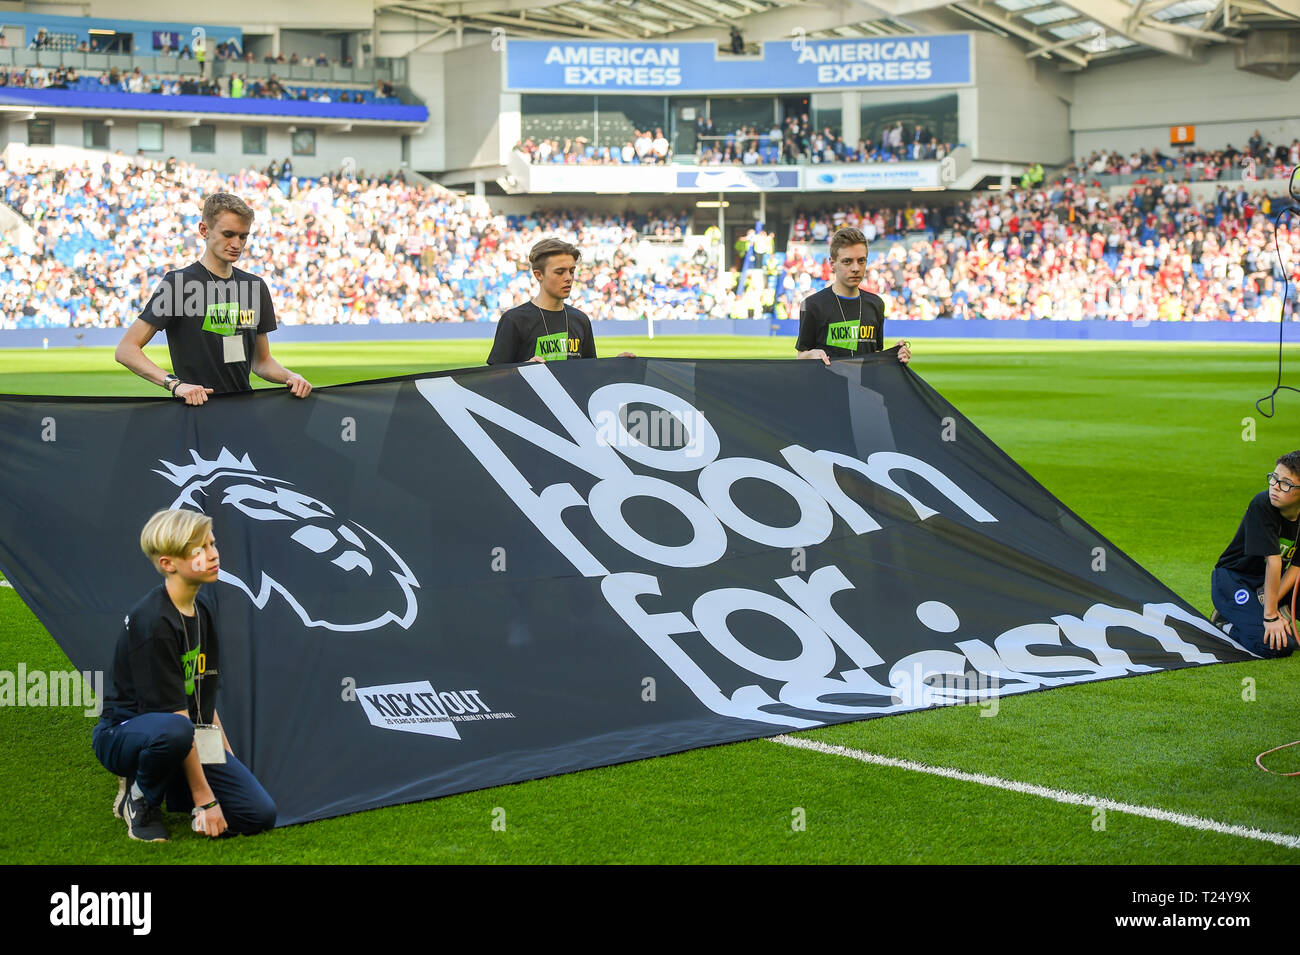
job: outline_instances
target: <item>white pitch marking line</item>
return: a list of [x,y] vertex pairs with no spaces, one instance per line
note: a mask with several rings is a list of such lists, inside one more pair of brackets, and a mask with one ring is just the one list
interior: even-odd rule
[[0,587],[6,587],[11,588],[14,586],[6,579],[0,579]]
[[909,770],[1040,797],[1067,804],[1102,808],[1106,810],[1154,819],[1198,830],[1214,832],[1271,843],[1292,849],[1300,849],[1300,836],[1282,833],[1274,833],[1244,826],[1232,825],[1201,817],[1155,808],[1137,805],[980,774],[888,757],[863,751],[782,734],[769,740],[784,745],[854,759],[865,763]]

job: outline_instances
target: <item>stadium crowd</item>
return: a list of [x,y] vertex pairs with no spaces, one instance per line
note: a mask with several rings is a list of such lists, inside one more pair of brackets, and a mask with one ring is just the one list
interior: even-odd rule
[[1075,180],[1092,180],[1101,175],[1167,175],[1175,172],[1192,181],[1212,181],[1229,178],[1231,170],[1241,170],[1247,179],[1285,178],[1293,167],[1300,165],[1300,138],[1288,144],[1265,143],[1257,129],[1243,151],[1230,146],[1220,150],[1181,148],[1175,155],[1166,155],[1157,149],[1133,151],[1129,153],[1096,151],[1067,166],[1061,176]]
[[287,87],[273,74],[265,80],[248,79],[241,74],[226,74],[216,77],[186,75],[176,76],[146,75],[137,67],[131,70],[110,69],[94,75],[79,75],[75,68],[61,66],[56,68],[33,67],[20,70],[0,71],[0,88],[55,89],[94,92],[149,93],[165,95],[199,95],[232,98],[250,98],[323,102],[390,104],[400,102],[391,83],[379,81],[373,91],[347,87]]
[[[92,36],[91,40],[76,41],[75,35],[54,33],[45,28],[38,28],[26,48],[31,51],[74,52],[83,54],[115,51],[106,46],[115,40],[110,36]],[[174,31],[157,31],[154,52],[160,56],[174,56],[180,59],[196,59],[202,62],[207,60],[205,44],[199,43],[196,48],[182,42],[181,34]],[[277,54],[267,53],[260,60],[267,64],[353,67],[352,57],[331,58],[322,50],[314,57],[293,52],[287,56],[282,52]],[[241,50],[239,43],[233,38],[219,42],[213,48],[212,59],[224,62],[238,61],[252,63],[259,61],[253,52]],[[9,43],[0,24],[0,49],[8,49]]]
[[592,146],[586,137],[563,138],[563,145],[559,139],[542,139],[535,141],[530,138],[518,142],[514,148],[533,164],[557,163],[562,164],[665,164],[672,161],[673,151],[661,128],[655,128],[653,136],[649,130],[635,130],[633,137],[621,146]]
[[[1221,185],[1214,199],[1198,205],[1185,184],[1134,185],[1125,197],[1112,203],[1104,191],[1065,180],[1049,187],[976,197],[947,209],[919,205],[889,210],[842,207],[796,220],[793,236],[819,243],[841,225],[857,225],[870,237],[912,232],[925,236],[912,244],[896,243],[869,264],[865,287],[885,298],[893,316],[923,319],[945,316],[1003,319],[1216,320],[1276,321],[1282,313],[1284,288],[1269,217],[1277,198]],[[793,312],[799,299],[829,275],[828,267],[796,256],[786,261],[779,306]],[[1277,246],[1293,283],[1300,279],[1296,224],[1283,222],[1277,230]]]
[[[217,190],[244,196],[260,212],[244,265],[269,281],[281,321],[289,323],[484,321],[530,298],[532,279],[526,268],[528,247],[548,233],[567,234],[583,249],[587,277],[571,303],[593,314],[696,318],[695,296],[714,278],[712,270],[637,264],[633,255],[641,234],[680,238],[689,226],[685,210],[637,217],[602,218],[558,213],[511,222],[475,199],[394,179],[359,179],[334,176],[312,181],[290,179],[287,196],[266,175],[248,170],[228,177],[170,160],[165,164],[110,164],[56,169],[43,164],[0,169],[0,199],[32,223],[38,247],[29,253],[0,241],[0,327],[129,325],[165,271],[195,259],[200,251],[196,231],[201,197]],[[676,297],[659,294],[666,288],[676,288]]]
[[[683,251],[692,220],[684,209],[644,215],[606,216],[560,211],[511,218],[492,212],[484,201],[392,178],[281,179],[287,191],[259,172],[223,176],[183,163],[120,162],[56,169],[42,164],[0,169],[0,198],[32,225],[37,247],[27,252],[0,242],[0,327],[129,325],[164,272],[197,258],[198,202],[212,191],[232,191],[260,210],[244,265],[269,282],[281,320],[288,323],[486,321],[530,297],[533,279],[525,266],[528,248],[543,235],[560,234],[583,249],[582,272],[571,303],[596,318],[683,319],[773,313],[794,318],[800,299],[830,279],[823,240],[840,225],[858,225],[874,242],[865,287],[887,299],[891,316],[1148,320],[1276,320],[1281,310],[1281,283],[1274,271],[1269,196],[1221,187],[1216,198],[1198,205],[1180,184],[1136,186],[1113,204],[1104,191],[1071,182],[978,196],[952,206],[917,204],[894,208],[841,207],[798,214],[789,253],[748,254],[743,246],[729,265],[758,266],[747,274],[717,274],[715,255]],[[1296,272],[1295,227],[1278,229],[1283,259]],[[660,254],[646,254],[641,238],[658,235]]]
[[[879,139],[861,139],[855,144],[844,139],[828,125],[819,131],[811,126],[807,113],[789,117],[765,130],[748,124],[721,134],[712,120],[701,115],[695,125],[695,163],[702,165],[759,165],[799,163],[851,163],[941,160],[953,151],[953,143],[942,143],[921,124],[906,132],[901,122],[883,125]],[[594,146],[586,136],[560,138],[530,137],[517,142],[514,148],[532,164],[663,164],[673,161],[673,148],[662,128],[635,130],[632,138],[619,145]]]
[[782,124],[773,123],[767,132],[751,126],[743,126],[731,133],[719,135],[711,119],[701,118],[696,123],[697,162],[707,165],[730,164],[750,165],[805,162],[814,163],[850,162],[854,163],[941,160],[953,150],[952,143],[942,143],[921,124],[906,132],[902,122],[883,125],[878,140],[861,139],[855,144],[846,140],[829,125],[816,130],[805,113],[799,116],[787,116]]

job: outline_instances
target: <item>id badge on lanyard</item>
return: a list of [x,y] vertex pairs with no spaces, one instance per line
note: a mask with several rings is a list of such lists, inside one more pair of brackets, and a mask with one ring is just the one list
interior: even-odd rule
[[246,352],[244,336],[241,332],[237,332],[223,338],[223,358],[225,363],[237,363],[246,361]]
[[194,741],[201,763],[205,765],[214,764],[222,764],[226,762],[226,753],[223,743],[222,729],[218,726],[210,724],[195,724],[194,735]]

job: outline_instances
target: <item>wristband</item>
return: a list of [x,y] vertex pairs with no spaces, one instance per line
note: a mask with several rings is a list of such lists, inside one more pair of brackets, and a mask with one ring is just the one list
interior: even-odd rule
[[218,806],[218,801],[215,799],[208,804],[201,806],[197,806],[192,810],[192,814],[196,814],[200,811],[205,811]]
[[162,386],[170,392],[174,394],[174,388],[182,382],[176,374],[169,374],[165,376]]
[[1272,617],[1264,617],[1262,622],[1268,623],[1275,622],[1279,620],[1281,616],[1274,616]]

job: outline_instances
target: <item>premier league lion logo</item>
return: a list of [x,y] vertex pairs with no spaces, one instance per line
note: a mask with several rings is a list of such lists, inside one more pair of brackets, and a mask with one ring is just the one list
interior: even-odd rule
[[382,540],[355,521],[342,519],[325,503],[295,489],[290,481],[259,474],[247,454],[240,460],[224,447],[215,460],[208,461],[191,449],[192,465],[177,465],[161,460],[164,470],[154,471],[182,490],[169,507],[193,509],[216,517],[221,563],[219,579],[244,591],[260,610],[265,607],[273,591],[279,593],[306,626],[345,632],[374,630],[393,622],[406,629],[416,620],[418,605],[413,591],[420,585],[398,554]]

